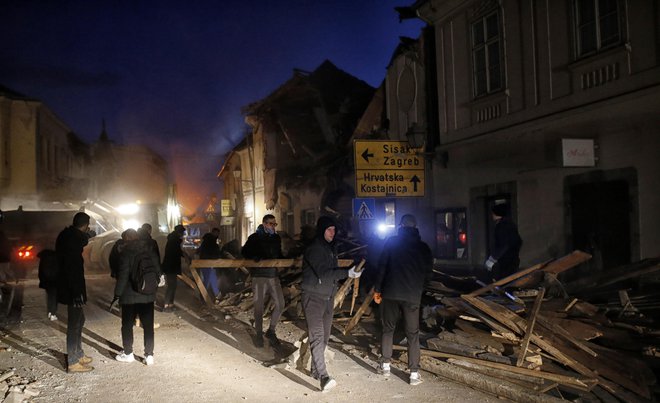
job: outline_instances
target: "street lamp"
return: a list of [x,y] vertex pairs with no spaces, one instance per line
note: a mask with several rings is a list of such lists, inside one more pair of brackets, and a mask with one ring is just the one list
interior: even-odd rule
[[[413,122],[406,132],[405,135],[410,146],[414,149],[420,149],[425,150],[427,145],[428,133],[425,128],[418,126],[416,122]],[[448,154],[446,151],[438,155],[434,152],[418,151],[414,153],[430,161],[437,159],[440,164],[445,168],[447,167],[448,158]]]
[[418,126],[416,122],[413,122],[406,132],[406,137],[411,147],[416,149],[420,148],[425,147],[426,143],[426,137],[427,133],[425,129]]

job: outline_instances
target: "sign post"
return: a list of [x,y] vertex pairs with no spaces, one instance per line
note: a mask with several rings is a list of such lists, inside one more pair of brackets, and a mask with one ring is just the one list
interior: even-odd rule
[[354,140],[354,154],[356,173],[356,196],[361,198],[384,197],[423,197],[425,188],[425,160],[417,154],[419,150],[413,148],[405,141]]

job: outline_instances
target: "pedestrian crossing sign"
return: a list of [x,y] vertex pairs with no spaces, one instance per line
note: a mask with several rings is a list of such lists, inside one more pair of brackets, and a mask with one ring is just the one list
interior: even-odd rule
[[354,217],[360,220],[368,220],[375,219],[375,198],[354,198],[353,201],[353,213]]

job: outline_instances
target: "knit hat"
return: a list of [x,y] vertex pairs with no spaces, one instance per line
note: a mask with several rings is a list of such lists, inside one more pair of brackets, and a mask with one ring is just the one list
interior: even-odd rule
[[503,217],[508,215],[509,211],[509,206],[506,202],[501,204],[494,204],[491,209],[492,213],[496,215],[497,216]]
[[416,217],[414,215],[410,214],[406,214],[401,217],[400,224],[400,226],[407,227],[416,227],[417,225]]
[[186,229],[183,225],[176,225],[174,229],[174,231],[182,234],[185,233]]
[[316,229],[317,227],[317,234],[322,236],[325,232],[326,229],[330,227],[336,226],[335,220],[331,217],[327,216],[322,216],[318,219]]

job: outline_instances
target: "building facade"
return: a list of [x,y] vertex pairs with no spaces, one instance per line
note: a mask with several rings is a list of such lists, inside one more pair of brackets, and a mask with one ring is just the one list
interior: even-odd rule
[[492,242],[492,224],[489,212],[493,203],[510,202],[513,220],[517,222],[524,242],[520,257],[523,267],[579,249],[592,253],[598,269],[610,268],[643,258],[660,256],[660,161],[656,155],[660,145],[660,37],[659,33],[660,9],[655,0],[609,1],[580,0],[537,2],[514,0],[486,1],[429,1],[417,1],[407,9],[429,24],[434,36],[432,75],[436,85],[426,86],[427,96],[437,98],[437,108],[426,111],[428,121],[437,123],[437,130],[427,129],[427,143],[433,144],[434,159],[444,161],[446,168],[433,164],[433,191],[431,195],[434,215],[436,257],[447,263],[479,265],[487,258]]
[[39,210],[44,209],[65,209],[67,203],[73,200],[84,200],[87,196],[89,182],[85,173],[85,169],[89,163],[89,148],[42,102],[22,95],[4,87],[0,87],[0,209],[13,210],[21,206],[25,209]]

